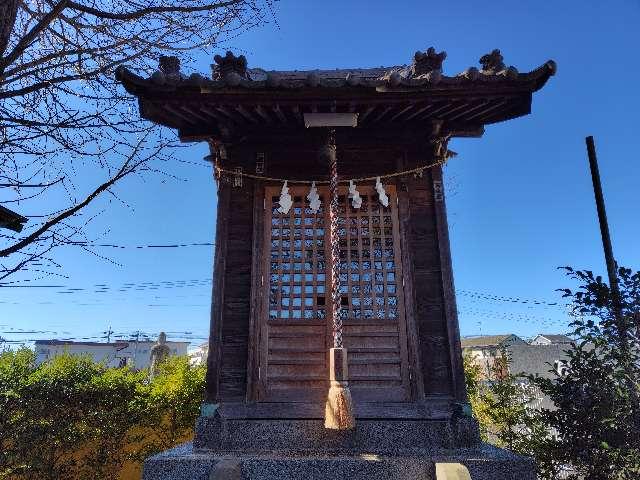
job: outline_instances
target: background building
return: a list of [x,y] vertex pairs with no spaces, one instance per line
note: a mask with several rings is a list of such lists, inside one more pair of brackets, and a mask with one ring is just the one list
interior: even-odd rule
[[572,339],[565,335],[561,334],[538,334],[531,340],[530,345],[568,345],[572,343]]
[[[83,354],[90,355],[97,362],[102,362],[109,367],[121,367],[128,365],[136,369],[143,369],[148,367],[150,363],[150,353],[155,341],[138,341],[134,340],[113,342],[114,343],[64,341],[60,340],[37,340],[35,343],[36,363],[39,364],[52,358],[57,355],[67,352],[71,354],[79,355]],[[170,351],[170,355],[186,356],[189,342],[183,342],[167,341]]]
[[189,356],[190,364],[195,366],[198,365],[206,365],[208,353],[208,342],[205,342],[200,345],[194,349],[189,352]]
[[484,377],[488,377],[492,370],[496,360],[500,355],[503,350],[512,345],[528,345],[523,339],[514,334],[505,334],[501,335],[490,335],[467,337],[461,338],[461,346],[464,353],[469,354],[473,361],[482,367],[482,373]]

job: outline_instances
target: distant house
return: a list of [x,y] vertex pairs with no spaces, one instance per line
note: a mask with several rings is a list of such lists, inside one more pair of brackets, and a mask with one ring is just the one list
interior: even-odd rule
[[[150,366],[150,358],[151,348],[155,345],[156,341],[136,341],[135,339],[127,341],[128,345],[122,352],[122,355],[126,357],[134,369],[143,369]],[[166,343],[170,350],[170,355],[175,356],[187,356],[188,352],[188,347],[190,342],[185,342],[167,341]]]
[[104,343],[98,342],[80,342],[57,340],[35,340],[36,363],[38,365],[56,356],[67,352],[74,355],[89,355],[97,362],[102,362],[109,367],[120,367],[122,355],[119,353],[129,345],[125,342]]
[[[150,363],[150,350],[156,342],[150,341],[140,341],[132,340],[109,343],[105,342],[81,342],[57,340],[37,340],[35,344],[36,358],[36,364],[42,363],[56,356],[66,352],[70,354],[79,355],[83,354],[91,356],[95,362],[102,362],[109,367],[120,367],[129,366],[135,369],[143,369],[148,367]],[[166,341],[172,355],[187,355],[188,342],[182,342]]]
[[527,343],[521,338],[514,334],[504,334],[500,335],[484,335],[463,337],[461,340],[462,349],[481,349],[502,348],[512,344],[522,344]]
[[[513,345],[508,348],[507,353],[510,359],[509,368],[510,373],[516,375],[522,374],[529,375],[536,375],[544,378],[553,379],[566,374],[568,370],[566,362],[568,355],[564,352],[570,348],[570,344],[564,343],[556,343],[552,344],[535,344]],[[545,408],[552,409],[554,406],[548,397],[542,395],[537,387],[533,387],[524,378],[521,381],[523,387],[534,388],[528,392],[533,395],[534,399],[530,406],[534,408]]]
[[489,377],[492,371],[496,360],[500,355],[502,351],[513,345],[528,345],[523,339],[514,334],[504,334],[502,335],[492,335],[465,337],[461,338],[461,345],[464,353],[468,354],[472,360],[482,368],[482,375]]
[[531,345],[569,345],[574,341],[566,335],[560,334],[537,334],[530,342]]
[[205,342],[200,345],[194,349],[189,352],[189,358],[190,364],[195,366],[198,365],[205,365],[207,361],[209,342]]

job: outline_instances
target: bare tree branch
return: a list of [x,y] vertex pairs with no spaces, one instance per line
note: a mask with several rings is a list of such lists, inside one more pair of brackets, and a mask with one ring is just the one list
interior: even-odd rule
[[[173,160],[173,152],[180,142],[175,133],[152,125],[137,115],[137,104],[114,79],[114,69],[123,64],[141,74],[151,74],[158,69],[159,57],[169,52],[178,55],[183,68],[191,62],[193,52],[212,49],[217,44],[265,22],[271,11],[271,0],[68,0],[0,0],[0,181],[0,203],[16,205],[29,220],[22,233],[0,234],[0,279],[15,275],[22,276],[32,265],[43,271],[58,267],[51,259],[57,246],[91,242],[87,231],[105,205],[128,205],[132,202],[116,187],[125,176],[141,179],[146,175],[162,175],[177,180],[183,175],[163,171],[159,166]],[[86,178],[107,178],[101,185],[87,185]],[[42,268],[37,265],[45,255],[50,266]],[[157,150],[148,145],[163,146]]]
[[69,2],[69,7],[75,10],[93,15],[100,18],[116,20],[135,20],[156,13],[189,13],[207,11],[218,9],[241,3],[241,0],[231,0],[224,2],[219,2],[189,7],[185,6],[163,6],[149,7],[125,13],[115,13],[86,6],[73,1]]

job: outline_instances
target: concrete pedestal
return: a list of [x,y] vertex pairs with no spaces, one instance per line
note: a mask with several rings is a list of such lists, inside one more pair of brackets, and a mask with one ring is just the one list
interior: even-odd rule
[[195,440],[147,459],[144,466],[143,480],[318,480],[347,478],[351,480],[391,479],[408,480],[436,480],[434,464],[444,462],[461,463],[467,467],[473,480],[536,480],[533,460],[478,442],[475,421],[467,417],[456,420],[358,420],[355,431],[339,432],[324,429],[321,419],[294,420],[239,420],[223,420],[218,417],[201,417],[197,424]]

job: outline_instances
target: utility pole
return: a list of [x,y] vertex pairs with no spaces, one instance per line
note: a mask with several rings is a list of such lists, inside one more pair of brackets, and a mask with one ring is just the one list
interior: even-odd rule
[[133,358],[134,367],[135,369],[137,358],[137,352],[138,348],[139,338],[141,332],[138,330],[135,335],[135,342]]
[[[585,138],[588,154],[597,209],[599,218],[603,246],[607,267],[612,298],[614,318],[618,332],[617,331],[621,351],[625,354],[629,353],[629,345],[627,335],[627,325],[623,317],[620,293],[617,278],[616,264],[613,255],[609,231],[596,156],[594,140],[591,135]],[[626,383],[634,403],[638,404],[638,389],[631,379],[629,374]],[[627,360],[624,364],[623,368],[630,374],[632,370],[632,367]],[[633,420],[637,426],[640,421],[637,417]],[[628,355],[624,356],[628,359]]]
[[619,291],[615,261],[613,255],[609,230],[604,201],[596,155],[593,136],[589,136],[585,138],[587,149],[596,204],[599,220],[604,253],[605,257],[611,291],[615,303],[619,302]]

